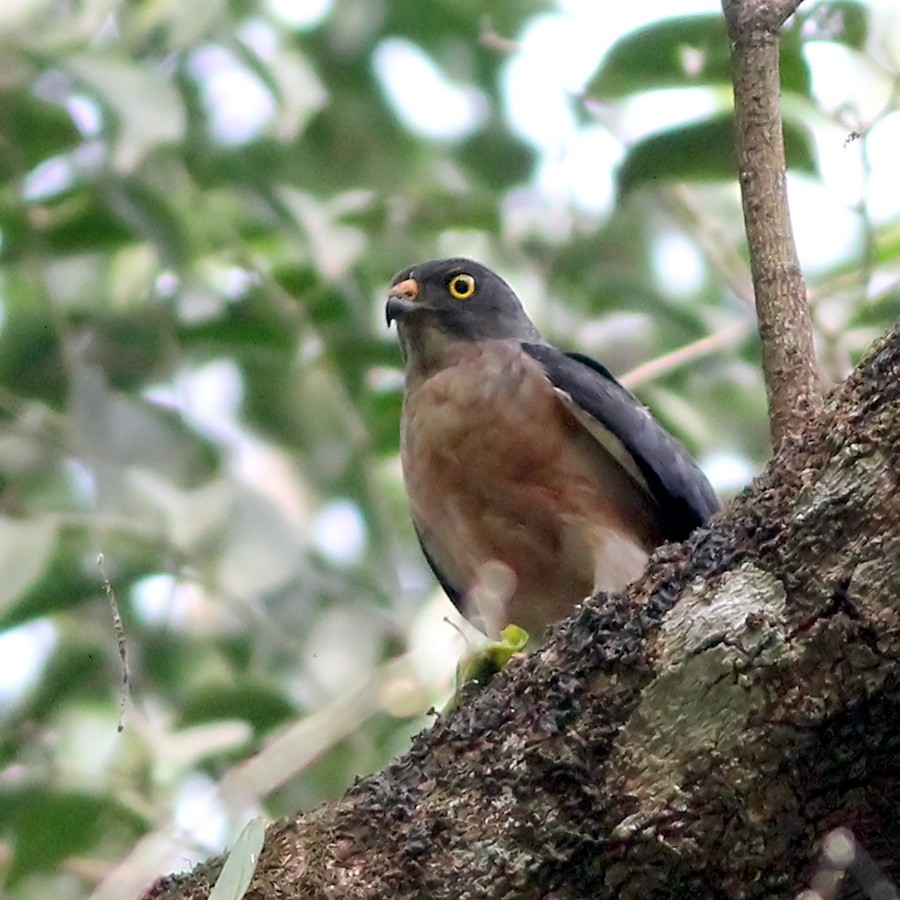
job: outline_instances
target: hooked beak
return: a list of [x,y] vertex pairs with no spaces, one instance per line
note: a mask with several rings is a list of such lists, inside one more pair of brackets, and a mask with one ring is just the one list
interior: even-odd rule
[[389,327],[395,319],[399,319],[414,309],[419,292],[419,283],[414,279],[410,278],[393,285],[385,309],[386,320]]

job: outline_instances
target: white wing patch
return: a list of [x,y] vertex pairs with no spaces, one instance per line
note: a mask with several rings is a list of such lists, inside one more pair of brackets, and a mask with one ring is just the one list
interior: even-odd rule
[[652,498],[653,493],[639,469],[633,457],[627,450],[622,442],[595,418],[576,404],[571,395],[558,387],[554,387],[555,392],[564,406],[604,450],[624,468],[634,480]]

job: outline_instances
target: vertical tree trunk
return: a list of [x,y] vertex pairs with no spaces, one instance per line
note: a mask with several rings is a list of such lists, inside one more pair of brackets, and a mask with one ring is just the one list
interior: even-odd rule
[[795,438],[811,415],[815,415],[821,407],[820,390],[816,370],[811,318],[793,235],[786,186],[786,166],[779,98],[780,94],[779,28],[801,0],[722,0],[731,43],[735,107],[738,172],[760,334],[773,446]]

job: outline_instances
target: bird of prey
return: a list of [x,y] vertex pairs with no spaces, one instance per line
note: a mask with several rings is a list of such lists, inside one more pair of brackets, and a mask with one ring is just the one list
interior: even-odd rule
[[401,423],[401,459],[412,519],[424,554],[444,590],[466,616],[492,637],[510,622],[538,635],[547,624],[566,616],[593,591],[619,591],[641,573],[652,550],[665,541],[681,541],[720,508],[715,492],[687,451],[605,367],[587,356],[559,351],[541,337],[512,288],[492,270],[467,258],[427,261],[402,270],[394,277],[386,307],[388,325],[396,321],[407,376]]

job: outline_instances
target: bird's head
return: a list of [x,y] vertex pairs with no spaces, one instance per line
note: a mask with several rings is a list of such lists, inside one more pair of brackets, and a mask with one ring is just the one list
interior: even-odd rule
[[385,310],[388,324],[396,320],[401,342],[407,361],[416,362],[415,357],[450,342],[498,339],[540,340],[540,336],[513,290],[502,278],[485,266],[464,257],[424,262],[404,269],[395,276]]

